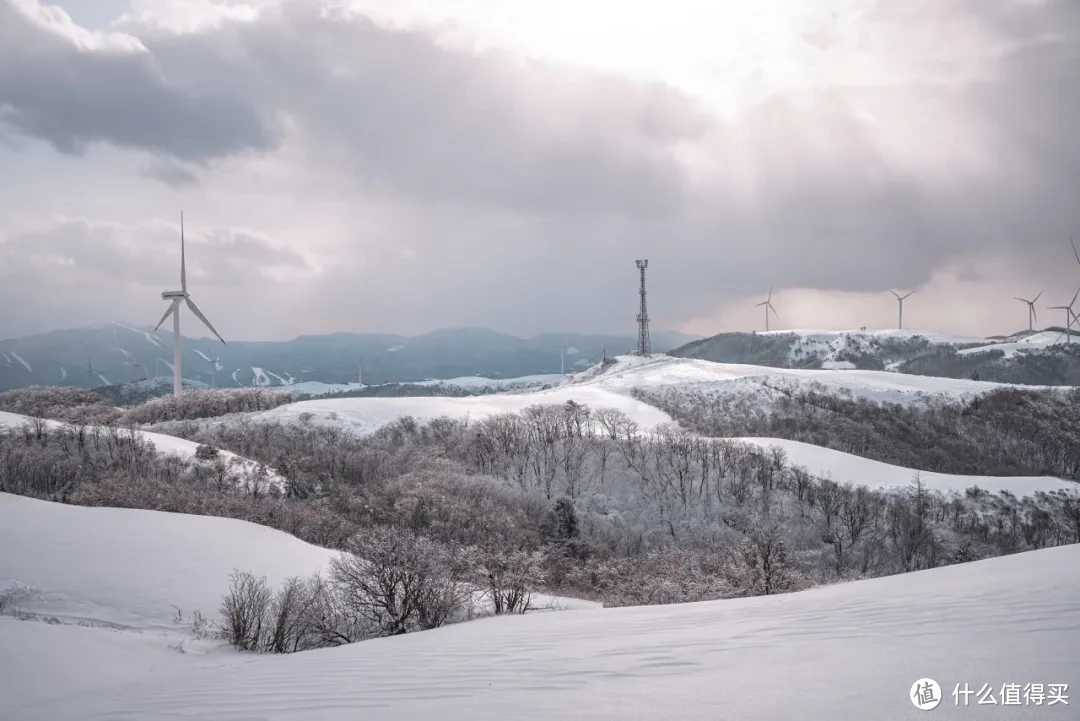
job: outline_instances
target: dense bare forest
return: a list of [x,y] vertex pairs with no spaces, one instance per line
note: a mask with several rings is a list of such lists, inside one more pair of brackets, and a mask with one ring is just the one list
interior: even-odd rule
[[710,437],[769,437],[801,441],[905,467],[947,473],[993,475],[1049,475],[1074,479],[1080,478],[1080,389],[1044,390],[1000,389],[961,403],[928,399],[923,405],[883,404],[810,390],[791,391],[777,386],[767,410],[742,397],[681,390],[656,393],[636,391],[635,396],[664,410],[688,430]]
[[[347,551],[326,578],[295,579],[281,589],[268,589],[262,580],[238,573],[223,607],[227,635],[240,647],[271,651],[295,650],[427,628],[482,612],[527,611],[534,591],[598,600],[610,605],[667,603],[785,592],[821,583],[904,572],[1080,540],[1080,502],[1061,493],[1021,499],[971,488],[960,498],[929,492],[915,475],[908,489],[887,492],[834,483],[789,463],[783,450],[703,437],[669,423],[645,432],[620,411],[568,403],[494,416],[472,424],[443,418],[424,423],[406,417],[363,439],[305,417],[298,424],[255,423],[242,416],[218,416],[277,403],[280,398],[219,391],[154,401],[116,416],[203,444],[192,462],[159,453],[132,428],[72,421],[56,427],[39,420],[0,433],[0,491],[77,504],[155,509],[244,519],[286,531],[317,545]],[[1075,397],[1005,392],[966,406],[906,410],[810,396],[772,417],[729,414],[706,398],[653,399],[697,431],[791,437],[915,467],[962,472],[1051,472],[1075,476]],[[55,417],[80,419],[97,402],[80,395],[72,409],[45,391],[20,391],[18,404],[0,393],[0,408],[45,409]],[[219,448],[258,461],[256,470],[225,462]]]

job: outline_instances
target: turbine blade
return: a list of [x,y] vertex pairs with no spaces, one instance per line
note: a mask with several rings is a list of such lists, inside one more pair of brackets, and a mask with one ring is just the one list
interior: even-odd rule
[[890,289],[890,291],[897,299],[901,299],[900,295],[894,290]]
[[768,305],[768,309],[772,310],[773,314],[778,318],[780,317],[774,307],[770,304]]
[[901,300],[909,297],[915,292],[914,290],[910,292],[902,297]]
[[1068,306],[1071,310],[1072,306],[1076,303],[1078,297],[1080,297],[1080,290],[1079,288],[1074,297]]
[[768,301],[771,301],[771,297],[773,293],[773,285],[770,285],[770,290],[768,296]]
[[1040,290],[1040,291],[1037,295],[1031,302],[1033,303],[1037,301],[1041,296],[1043,294],[1044,290]]
[[1030,310],[1032,314],[1035,323],[1039,322],[1038,321],[1037,317],[1037,313],[1033,304],[1030,305]]
[[211,330],[218,339],[224,344],[226,344],[224,340],[201,311],[198,308],[191,298],[186,298],[185,300],[187,305],[191,311],[207,328]]
[[170,315],[176,311],[177,307],[177,302],[173,301],[169,306],[159,322],[155,327],[153,331],[157,331],[160,327]]
[[1074,255],[1080,264],[1080,252],[1078,252],[1075,243],[1070,236],[1070,243],[1074,252]]
[[185,250],[184,233],[183,212],[181,212],[181,290],[186,292],[186,267]]
[[1035,301],[1029,301],[1025,299],[1018,297],[1014,296],[1014,299],[1029,304],[1029,305]]
[[754,305],[756,306],[753,307],[758,307],[763,306],[768,304],[768,301],[764,301]]

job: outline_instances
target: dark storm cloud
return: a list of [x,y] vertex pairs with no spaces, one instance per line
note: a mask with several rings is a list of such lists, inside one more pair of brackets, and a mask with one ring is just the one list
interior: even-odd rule
[[151,54],[118,39],[108,43],[77,42],[66,30],[70,29],[54,11],[32,16],[39,8],[34,3],[0,0],[0,123],[49,142],[63,153],[81,153],[89,143],[101,142],[156,151],[199,162],[248,149],[267,148],[273,141],[273,134],[251,102],[195,87],[177,84]]
[[479,54],[442,48],[424,33],[386,30],[363,18],[320,14],[314,6],[293,3],[265,13],[258,21],[194,35],[149,34],[143,38],[160,63],[193,83],[209,83],[219,92],[235,96],[253,94],[295,120],[324,157],[369,192],[389,191],[422,202],[452,202],[544,212],[671,213],[683,202],[686,179],[670,153],[673,143],[700,138],[708,128],[705,117],[691,99],[661,84],[639,84],[621,78],[571,72],[494,53]]

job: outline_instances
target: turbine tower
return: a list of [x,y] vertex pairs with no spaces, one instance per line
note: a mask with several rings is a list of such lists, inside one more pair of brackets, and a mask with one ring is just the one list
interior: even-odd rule
[[771,303],[771,297],[773,293],[773,286],[770,286],[769,294],[766,300],[755,305],[755,307],[759,307],[764,306],[765,310],[765,332],[769,332],[769,311],[771,310],[776,317],[780,317]]
[[902,321],[903,307],[903,301],[914,293],[914,290],[903,296],[899,295],[896,291],[890,290],[891,293],[897,298],[899,306],[898,329],[903,329]]
[[1033,300],[1028,300],[1014,296],[1015,299],[1028,305],[1029,313],[1029,331],[1033,331],[1033,323],[1037,321],[1037,316],[1035,310],[1035,303],[1041,296],[1044,291],[1040,291]]
[[182,391],[180,315],[180,303],[184,302],[192,313],[224,344],[226,343],[194,302],[187,290],[183,221],[183,215],[181,212],[181,267],[180,271],[181,285],[181,291],[164,291],[161,295],[162,299],[172,301],[154,330],[158,329],[171,314],[173,318],[174,343],[173,348],[174,360],[173,364],[174,380],[173,385],[174,395],[179,396]]
[[208,354],[207,359],[210,364],[211,370],[210,374],[212,379],[212,387],[216,388],[216,380],[217,366],[220,361],[220,357],[216,356],[212,357]]
[[[1076,316],[1073,310],[1073,307],[1080,296],[1080,290],[1079,288],[1069,305],[1048,307],[1049,309],[1066,310],[1066,323],[1064,335],[1065,335],[1067,344],[1071,343],[1071,327]],[[1055,344],[1062,339],[1060,335],[1054,342]]]
[[638,330],[638,342],[637,353],[643,357],[648,357],[651,352],[651,344],[646,299],[646,271],[648,264],[647,258],[634,261],[640,272],[640,308],[637,316]]

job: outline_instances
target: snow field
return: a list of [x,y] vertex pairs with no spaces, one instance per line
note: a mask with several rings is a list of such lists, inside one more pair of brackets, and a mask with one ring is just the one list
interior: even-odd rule
[[0,579],[20,578],[41,588],[44,607],[74,618],[85,609],[146,625],[142,633],[0,619],[0,718],[10,721],[53,719],[175,719],[227,721],[351,721],[357,718],[474,720],[537,719],[623,719],[856,721],[923,718],[907,697],[914,680],[935,678],[945,695],[934,719],[1072,719],[1071,705],[956,708],[950,695],[955,684],[1073,683],[1080,658],[1080,546],[1066,546],[915,573],[835,585],[787,595],[687,604],[489,618],[430,631],[278,657],[238,654],[221,648],[176,652],[176,635],[158,635],[153,624],[167,624],[172,604],[217,604],[227,572],[237,566],[273,578],[302,573],[326,561],[325,552],[279,533],[243,522],[131,510],[78,508],[0,495],[0,546],[21,551],[0,556]]
[[[848,482],[876,489],[902,489],[910,486],[917,471],[802,442],[773,438],[744,437],[731,439],[763,448],[774,446],[784,448],[790,465],[803,466],[812,474],[830,479],[840,484]],[[926,488],[945,493],[962,493],[973,485],[994,493],[1007,491],[1019,497],[1030,496],[1038,492],[1050,493],[1060,491],[1080,494],[1080,483],[1048,476],[1024,477],[1004,477],[963,475],[918,471],[919,476]]]

